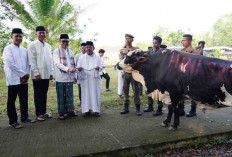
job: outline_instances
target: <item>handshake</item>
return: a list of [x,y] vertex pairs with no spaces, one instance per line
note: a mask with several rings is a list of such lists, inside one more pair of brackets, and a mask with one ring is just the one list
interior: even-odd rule
[[23,76],[20,80],[21,83],[26,83],[28,80],[30,75],[28,74],[27,74]]

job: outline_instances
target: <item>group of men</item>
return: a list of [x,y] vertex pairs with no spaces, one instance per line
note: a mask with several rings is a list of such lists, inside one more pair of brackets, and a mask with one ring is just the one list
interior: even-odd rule
[[[78,82],[79,96],[80,94],[82,112],[84,116],[88,116],[92,110],[96,117],[100,117],[101,91],[102,83],[101,74],[109,80],[109,75],[107,78],[104,68],[103,61],[99,56],[94,53],[94,44],[91,40],[81,44],[81,52],[75,57],[72,51],[69,47],[69,42],[70,42],[68,34],[61,34],[59,39],[60,45],[53,53],[50,45],[46,41],[46,31],[44,26],[37,26],[35,32],[36,32],[37,40],[31,42],[27,49],[21,46],[20,45],[23,39],[23,31],[19,28],[14,28],[11,33],[12,43],[4,48],[3,54],[3,58],[5,62],[4,66],[4,70],[6,77],[6,81],[8,88],[7,111],[9,119],[9,125],[14,128],[18,129],[23,127],[18,121],[15,105],[17,95],[19,96],[21,119],[22,122],[34,123],[36,121],[28,116],[28,80],[31,76],[34,92],[34,99],[36,118],[37,121],[43,121],[53,116],[46,111],[47,103],[47,94],[49,86],[49,80],[53,80],[53,64],[55,68],[55,75],[57,99],[59,118],[62,120],[68,117],[76,117],[77,115],[74,111],[73,84]],[[110,91],[108,85],[107,91]]]
[[[22,30],[18,28],[14,28],[11,34],[12,44],[6,46],[3,52],[3,57],[5,62],[4,67],[8,89],[7,110],[9,121],[9,125],[14,128],[18,129],[23,127],[18,121],[15,105],[17,95],[19,96],[21,116],[21,121],[24,122],[34,123],[35,121],[28,116],[28,80],[31,76],[34,92],[34,99],[36,118],[37,121],[43,121],[53,116],[46,111],[47,101],[47,94],[49,86],[49,81],[53,79],[53,65],[55,68],[55,75],[57,99],[59,118],[61,121],[69,117],[76,117],[77,115],[74,110],[73,86],[74,82],[78,84],[79,96],[83,115],[86,116],[90,115],[92,111],[97,118],[100,114],[102,79],[103,76],[106,80],[106,92],[110,92],[109,85],[110,78],[104,68],[103,56],[106,50],[100,49],[98,55],[94,53],[94,44],[91,40],[81,44],[80,53],[74,56],[73,52],[69,47],[70,40],[68,34],[61,34],[59,41],[60,45],[53,53],[50,45],[46,41],[46,31],[44,26],[37,26],[35,32],[36,32],[37,40],[31,42],[27,49],[21,46],[20,45],[23,39],[23,34]],[[140,108],[141,103],[140,99],[141,87],[140,83],[133,79],[132,73],[133,69],[129,66],[124,66],[126,68],[120,69],[119,82],[122,77],[123,79],[117,91],[124,94],[124,108],[121,112],[121,114],[125,114],[129,112],[130,97],[129,94],[130,84],[132,85],[134,96],[134,101],[136,108],[136,113],[138,116],[142,115]],[[199,46],[195,49],[191,46],[192,36],[187,34],[183,36],[182,43],[184,47],[181,51],[184,53],[202,54],[205,43],[203,41],[199,42]],[[123,61],[127,54],[139,48],[132,45],[134,36],[126,33],[125,38],[125,45],[120,52],[120,58],[122,61],[121,67],[123,67]],[[151,55],[160,51],[166,47],[165,45],[161,45],[162,41],[161,37],[157,36],[153,38],[153,48],[146,54]],[[149,112],[153,111],[153,99],[148,96],[148,107],[143,112]],[[163,101],[158,101],[158,108],[154,115],[155,116],[163,115],[162,114]],[[196,116],[196,103],[192,100],[192,109],[186,116]],[[182,116],[184,113],[184,107],[181,108]],[[123,88],[123,92],[119,91]],[[183,100],[181,104],[185,104]]]
[[[131,83],[134,95],[134,103],[136,107],[136,113],[138,116],[142,115],[140,108],[140,87],[140,83],[133,79],[132,74],[133,69],[130,66],[124,65],[124,60],[127,54],[137,49],[140,49],[137,47],[133,47],[132,44],[134,37],[133,35],[129,34],[125,34],[125,46],[121,49],[120,54],[120,59],[121,61],[119,65],[118,91],[118,95],[120,96],[124,93],[124,107],[122,111],[119,113],[124,114],[125,114],[129,112],[129,103],[130,105],[129,96],[129,88]],[[198,46],[194,48],[192,45],[192,36],[189,34],[184,34],[182,40],[183,49],[181,49],[182,54],[183,53],[190,53],[194,55],[203,55],[204,51],[203,50],[205,45],[205,41],[199,41]],[[149,47],[147,52],[147,55],[151,55],[155,53],[160,52],[167,48],[167,46],[165,45],[161,45],[162,43],[162,38],[156,35],[153,39],[153,47]],[[158,101],[158,106],[156,111],[152,114],[155,116],[159,116],[163,114],[162,109],[164,101],[162,101],[158,98],[157,103]],[[192,117],[196,115],[196,102],[192,100],[191,103],[191,109],[186,115],[188,117]],[[151,112],[154,110],[153,105],[153,100],[152,98],[148,96],[148,107],[143,111],[146,112]],[[184,116],[185,114],[184,107],[184,100],[182,100],[179,105],[180,106],[179,108],[180,116]],[[159,92],[159,96],[163,97],[161,92]]]

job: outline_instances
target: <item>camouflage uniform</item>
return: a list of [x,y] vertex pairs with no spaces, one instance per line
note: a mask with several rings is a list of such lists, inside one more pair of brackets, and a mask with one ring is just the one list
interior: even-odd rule
[[[135,81],[132,76],[132,68],[127,68],[129,69],[124,70],[123,87],[124,95],[125,95],[124,100],[125,110],[128,110],[129,108],[130,101],[129,96],[129,92],[130,82],[131,84],[133,89],[134,95],[134,102],[136,106],[136,109],[139,110],[140,110],[140,97],[139,82]],[[124,48],[120,50],[120,54],[125,58],[127,53],[134,50],[138,49],[138,47],[133,47],[130,49]]]

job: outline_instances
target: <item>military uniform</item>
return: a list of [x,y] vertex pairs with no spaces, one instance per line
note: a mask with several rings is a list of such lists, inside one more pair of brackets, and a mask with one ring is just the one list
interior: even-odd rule
[[[191,111],[190,109],[189,113],[186,114],[187,117],[191,117],[196,115],[196,109],[197,103],[193,100],[191,100]],[[187,50],[185,49],[187,48],[184,48],[180,51],[187,53],[192,53],[201,55],[201,53],[202,49],[198,47],[195,48],[191,47],[191,49]],[[178,107],[180,115],[181,116],[185,115],[184,106],[184,100],[182,99],[179,104]]]
[[[130,102],[129,95],[129,88],[131,83],[133,89],[134,95],[134,102],[136,106],[137,115],[141,115],[140,108],[140,93],[139,82],[135,81],[132,76],[132,69],[133,68],[129,67],[125,69],[124,70],[123,87],[124,95],[125,95],[124,99],[124,103],[125,107],[123,111],[121,111],[121,114],[124,114],[129,112],[129,106]],[[125,58],[128,52],[138,49],[138,47],[132,47],[131,49],[125,48],[124,48],[120,50],[120,54]]]

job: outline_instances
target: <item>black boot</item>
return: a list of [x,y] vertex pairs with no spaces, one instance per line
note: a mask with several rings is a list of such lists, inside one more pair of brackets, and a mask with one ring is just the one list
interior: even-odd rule
[[163,114],[162,110],[163,104],[163,102],[159,101],[158,102],[158,107],[156,112],[154,112],[153,116],[159,116]]
[[191,103],[191,111],[190,109],[189,113],[186,114],[186,117],[191,117],[196,116],[196,106],[197,106],[196,102],[192,100]]
[[145,109],[144,112],[152,112],[154,110],[153,107],[153,99],[150,97],[148,97],[148,108]]
[[130,104],[126,103],[124,105],[124,109],[119,113],[124,114],[129,113],[129,105]]
[[140,104],[136,104],[136,114],[139,116],[143,115],[142,114],[140,110]]
[[179,116],[184,116],[185,115],[184,106],[184,101],[182,101],[178,104]]
[[144,112],[151,112],[155,109],[153,109],[153,104],[148,104],[148,108],[144,109]]

